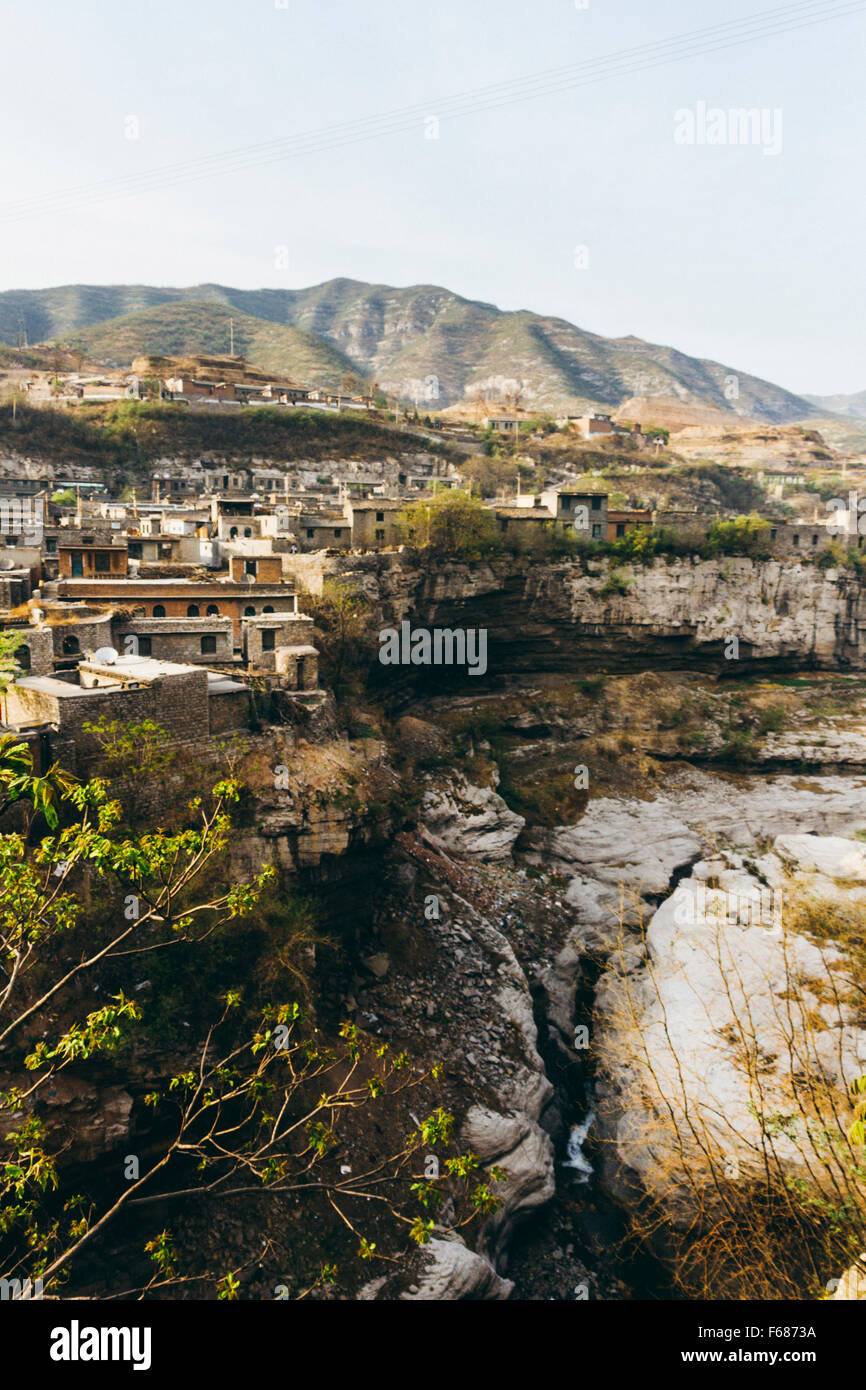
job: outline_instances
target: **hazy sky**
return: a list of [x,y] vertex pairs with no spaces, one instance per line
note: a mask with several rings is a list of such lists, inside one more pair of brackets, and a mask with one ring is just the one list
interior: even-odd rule
[[[339,275],[396,285],[440,283],[470,298],[554,314],[606,335],[633,334],[756,373],[797,391],[825,393],[866,389],[863,354],[864,86],[862,78],[866,4],[833,0],[775,8],[782,23],[822,11],[842,17],[724,49],[724,25],[766,13],[773,0],[734,0],[724,7],[698,0],[519,0],[154,0],[135,6],[100,0],[4,0],[3,19],[0,288],[124,282],[302,287]],[[448,120],[447,98],[500,82],[507,100],[521,78],[567,65],[586,64],[718,25],[716,50],[648,68],[651,49],[595,82]],[[731,144],[731,129],[713,120],[727,143],[676,143],[677,112],[698,110],[765,108],[767,125],[757,144]],[[212,160],[192,182],[186,176],[203,158],[341,125],[319,151],[231,172],[227,160]],[[66,189],[182,164],[138,196],[98,202],[92,191],[55,200]],[[407,128],[370,139],[363,122],[405,107]],[[49,196],[47,213],[11,217],[8,205]]]

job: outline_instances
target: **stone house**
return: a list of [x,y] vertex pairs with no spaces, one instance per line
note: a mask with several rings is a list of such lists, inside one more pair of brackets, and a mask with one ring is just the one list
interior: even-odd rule
[[398,500],[381,498],[372,500],[350,501],[344,502],[344,514],[351,529],[352,548],[375,549],[400,544],[402,538],[398,518],[405,504]]
[[324,549],[334,549],[347,550],[352,548],[352,527],[341,512],[336,512],[328,516],[320,514],[300,514],[297,533],[299,548],[303,551],[312,551]]
[[540,495],[540,504],[550,511],[558,528],[585,534],[588,538],[604,540],[607,536],[608,495],[604,493],[579,491],[569,484],[552,489],[544,490]]
[[318,650],[308,642],[314,620],[307,615],[276,615],[242,619],[244,660],[250,668],[276,672],[285,678],[284,685],[288,690],[311,691],[318,689]]
[[4,722],[12,729],[50,727],[53,754],[73,770],[80,769],[99,756],[99,741],[83,727],[104,718],[133,724],[149,717],[164,728],[171,743],[201,744],[216,735],[249,727],[249,689],[245,684],[190,665],[163,662],[139,656],[123,656],[112,662],[82,661],[73,676],[29,676],[20,678],[4,692]]

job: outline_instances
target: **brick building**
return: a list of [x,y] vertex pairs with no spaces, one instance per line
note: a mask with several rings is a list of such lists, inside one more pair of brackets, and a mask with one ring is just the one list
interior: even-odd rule
[[242,617],[271,612],[297,612],[297,602],[294,590],[281,584],[235,583],[227,580],[147,579],[128,579],[115,582],[62,579],[57,582],[57,599],[123,606],[131,610],[141,609],[143,616],[151,618],[228,617],[232,619],[235,642],[240,646]]
[[128,552],[126,543],[121,543],[110,535],[102,537],[94,535],[82,534],[69,539],[60,539],[57,546],[58,562],[58,573],[60,578],[79,578],[102,581],[125,577],[128,572]]

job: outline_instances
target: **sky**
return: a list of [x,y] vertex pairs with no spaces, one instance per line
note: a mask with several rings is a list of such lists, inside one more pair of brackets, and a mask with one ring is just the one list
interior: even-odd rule
[[[862,80],[866,0],[734,1],[724,7],[696,0],[315,0],[151,0],[143,7],[98,0],[1,0],[5,60],[0,99],[0,289],[72,283],[304,287],[338,276],[394,285],[439,284],[472,299],[559,316],[604,336],[636,335],[767,378],[797,392],[825,394],[866,390],[862,326],[866,184],[862,174],[866,97]],[[763,112],[763,127],[743,135],[728,113],[741,107]],[[752,20],[751,41],[734,46],[732,25]],[[676,40],[677,62],[661,62],[660,43]],[[527,87],[526,78],[562,70]],[[821,13],[824,22],[794,27]]]

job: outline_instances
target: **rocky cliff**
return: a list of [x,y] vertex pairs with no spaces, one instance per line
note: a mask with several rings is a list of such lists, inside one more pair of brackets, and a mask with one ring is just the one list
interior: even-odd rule
[[[324,579],[347,575],[367,595],[382,626],[409,620],[415,625],[488,629],[488,678],[517,671],[579,671],[582,666],[606,665],[615,669],[644,668],[655,663],[686,668],[706,667],[730,674],[746,665],[850,666],[862,669],[866,661],[866,589],[849,570],[823,570],[812,564],[741,558],[659,560],[646,566],[570,560],[547,564],[504,560],[476,564],[438,563],[433,566],[417,553],[403,550],[383,555],[291,557],[291,570],[300,586],[319,593]],[[412,678],[412,668],[388,668],[388,677]]]

